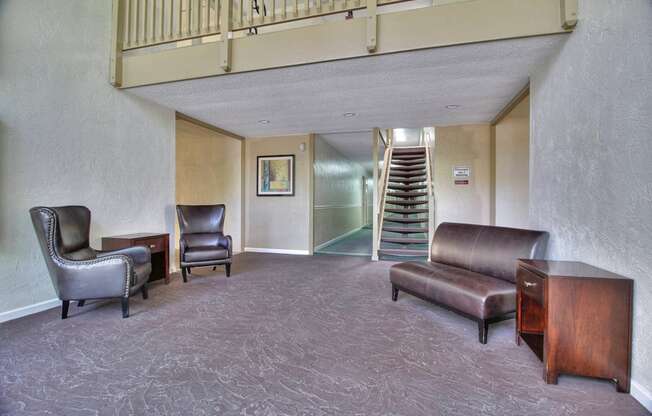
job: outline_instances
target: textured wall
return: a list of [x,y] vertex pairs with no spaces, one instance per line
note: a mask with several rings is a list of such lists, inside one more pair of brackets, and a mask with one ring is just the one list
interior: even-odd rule
[[496,216],[495,225],[522,228],[528,228],[529,224],[529,99],[526,98],[518,105],[499,123],[495,127],[495,210]]
[[0,312],[51,299],[55,297],[29,218],[28,208],[37,205],[85,204],[93,211],[92,239],[96,246],[100,236],[140,231],[173,231],[174,178],[173,165],[174,113],[144,102],[110,86],[108,82],[108,57],[110,33],[111,2],[102,0],[39,1],[5,0],[0,3]]
[[[245,234],[245,247],[255,248],[311,251],[311,236],[309,217],[311,213],[311,200],[310,179],[312,168],[310,136],[306,135],[250,139],[246,139],[246,174],[245,219],[246,223]],[[257,156],[286,155],[295,154],[295,196],[279,196],[257,197],[256,192],[256,170]],[[305,143],[306,147],[304,151],[299,150],[301,143]]]
[[[435,161],[434,172],[435,179],[436,217],[436,224],[447,221],[482,224],[490,224],[490,125],[466,125],[443,127],[436,127]],[[453,166],[471,166],[471,177],[469,185],[454,185],[452,175]]]
[[558,53],[531,76],[531,147],[530,214],[531,226],[551,231],[550,258],[581,260],[635,279],[633,355],[633,380],[652,392],[652,302],[652,157],[652,3],[648,0],[633,0],[626,2],[615,0],[580,0],[580,24]]
[[[226,216],[224,226],[224,232],[233,238],[234,252],[242,252],[242,168],[241,164],[242,150],[241,141],[205,128],[184,120],[177,120],[176,127],[176,203],[181,204],[226,204]],[[174,266],[178,265],[178,239],[174,239],[176,249]],[[179,230],[177,224],[174,230]]]
[[346,158],[319,136],[315,137],[314,182],[314,245],[317,246],[362,226],[363,222],[363,178],[365,171],[360,165]]

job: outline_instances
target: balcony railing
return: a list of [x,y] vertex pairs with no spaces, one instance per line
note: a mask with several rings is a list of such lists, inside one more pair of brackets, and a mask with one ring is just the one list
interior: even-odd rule
[[[366,0],[117,0],[121,4],[123,21],[117,29],[122,31],[122,47],[123,51],[209,36],[219,35],[228,24],[228,32],[253,31],[261,27],[334,14],[350,12],[367,8],[370,2]],[[404,2],[410,0],[376,0],[374,4],[380,6]]]
[[[577,19],[577,0],[112,0],[113,4],[110,83],[116,87],[124,88],[220,75],[231,72],[244,72],[366,56],[370,53],[384,54],[454,45],[570,32]],[[344,21],[344,15],[355,18]],[[259,33],[264,36],[250,36]]]

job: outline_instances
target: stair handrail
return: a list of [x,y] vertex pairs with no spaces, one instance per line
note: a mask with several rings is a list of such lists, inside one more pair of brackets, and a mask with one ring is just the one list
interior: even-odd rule
[[424,136],[424,141],[426,149],[426,177],[427,183],[428,205],[428,261],[431,261],[431,254],[432,242],[434,235],[434,182],[433,180],[434,176],[432,171],[431,150],[431,142],[425,138],[425,132],[421,131]]
[[378,234],[376,243],[376,247],[379,248],[381,243],[383,226],[386,197],[391,160],[393,149],[393,147],[391,140],[388,147],[386,147],[383,161],[383,165],[381,173],[379,195],[380,200],[378,206],[379,206],[377,224],[378,222]]

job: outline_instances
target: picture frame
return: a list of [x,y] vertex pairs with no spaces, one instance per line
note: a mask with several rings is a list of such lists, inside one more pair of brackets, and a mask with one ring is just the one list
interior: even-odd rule
[[268,155],[264,156],[257,156],[257,182],[256,184],[257,196],[294,196],[295,178],[295,155]]

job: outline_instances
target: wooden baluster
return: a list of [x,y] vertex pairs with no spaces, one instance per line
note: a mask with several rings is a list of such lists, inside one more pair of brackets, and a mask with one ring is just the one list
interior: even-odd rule
[[169,24],[167,35],[167,39],[172,39],[173,35],[174,12],[174,0],[169,0],[170,5],[168,17],[168,26]]
[[298,0],[294,0],[293,3],[293,15],[294,17],[298,17]]
[[142,0],[141,4],[142,10],[142,27],[142,31],[141,44],[147,44],[148,38],[148,0]]
[[196,7],[195,11],[196,27],[196,34],[200,34],[202,29],[201,24],[201,0],[195,0],[195,2],[194,6]]
[[244,0],[239,0],[239,27],[243,27],[244,25]]
[[186,25],[184,33],[184,36],[189,36],[191,32],[191,23],[192,17],[191,10],[192,0],[186,0],[186,16],[185,14],[186,20]]
[[124,33],[123,42],[123,49],[129,48],[131,45],[131,5],[130,0],[124,0],[124,20],[123,35]]
[[286,0],[282,0],[282,17],[283,21],[285,21],[287,17],[287,13],[286,11],[287,7]]
[[253,0],[248,0],[248,10],[249,26],[250,28],[253,27],[253,16],[254,12],[253,5]]
[[159,8],[159,13],[158,15],[159,19],[158,23],[159,31],[158,41],[161,42],[164,40],[164,36],[165,32],[164,28],[165,24],[164,12],[165,6],[165,0],[160,0],[160,3],[158,0],[157,3],[160,7]]
[[156,41],[156,6],[157,0],[148,0],[151,4],[150,9],[151,14],[150,19],[150,27],[151,31],[150,36],[150,43],[155,43]]

